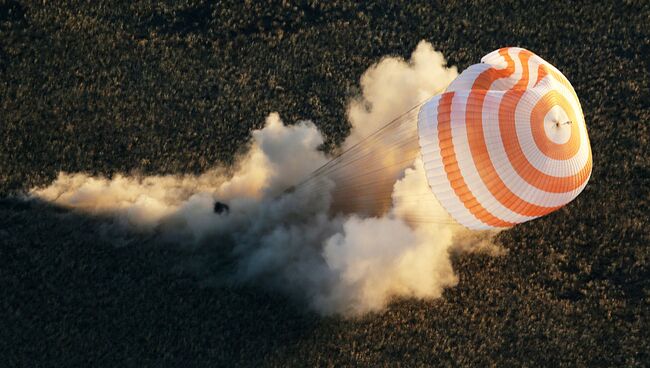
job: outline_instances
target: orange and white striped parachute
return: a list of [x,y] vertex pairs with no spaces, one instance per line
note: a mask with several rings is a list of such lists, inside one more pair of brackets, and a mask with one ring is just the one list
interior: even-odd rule
[[570,202],[584,189],[591,174],[592,160],[590,144],[580,104],[573,88],[565,76],[550,64],[528,50],[512,47],[499,49],[483,57],[480,64],[472,65],[454,80],[443,94],[433,97],[420,108],[418,119],[418,131],[420,147],[429,186],[440,202],[455,220],[471,229],[506,228],[550,213]]

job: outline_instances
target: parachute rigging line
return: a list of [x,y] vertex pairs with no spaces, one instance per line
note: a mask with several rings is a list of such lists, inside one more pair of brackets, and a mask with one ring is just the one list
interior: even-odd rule
[[[405,194],[393,194],[393,186],[401,177],[405,169],[412,166],[419,154],[417,118],[420,109],[431,97],[431,95],[333,157],[328,161],[305,177],[302,181],[284,190],[281,195],[297,191],[327,192],[333,197],[332,207],[339,211],[354,212],[374,207],[386,209],[392,206],[393,199],[398,199],[403,203],[436,203],[431,191]],[[459,225],[448,217],[437,217],[420,212],[404,219],[410,223],[430,223]],[[331,187],[330,181],[335,181],[335,188]]]
[[[429,98],[427,98],[392,120],[375,131],[340,153],[336,155],[331,159],[308,175],[304,180],[299,183],[289,187],[283,192],[286,193],[291,192],[306,184],[315,178],[321,176],[326,173],[326,169],[333,167],[353,152],[357,151],[362,148],[364,144],[371,142],[378,137],[389,128],[402,121],[401,119],[410,113],[422,106]],[[417,136],[412,138],[417,139]]]

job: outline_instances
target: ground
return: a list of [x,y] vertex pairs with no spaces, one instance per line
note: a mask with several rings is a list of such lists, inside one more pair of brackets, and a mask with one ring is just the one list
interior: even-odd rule
[[[214,2],[196,0],[168,1],[153,7],[147,1],[117,3],[65,1],[52,2],[0,0],[0,198],[0,356],[6,366],[356,366],[487,365],[510,366],[650,366],[650,225],[648,209],[650,194],[650,3],[643,1],[604,1],[589,5],[569,2],[446,2],[410,1],[406,4],[304,1],[299,3],[242,1]],[[593,149],[594,170],[587,189],[564,210],[501,233],[496,241],[509,252],[506,256],[459,255],[453,261],[461,282],[435,301],[397,300],[385,312],[354,320],[319,316],[285,298],[253,287],[204,287],[184,273],[168,271],[172,252],[134,234],[126,246],[116,248],[99,230],[104,219],[87,217],[54,207],[12,199],[11,194],[51,182],[60,170],[107,175],[115,173],[197,173],[231,161],[269,112],[278,111],[287,123],[310,118],[325,133],[329,147],[341,142],[350,129],[345,121],[345,104],[357,94],[361,72],[385,55],[406,57],[424,38],[461,70],[496,48],[513,45],[528,48],[558,67],[570,79],[582,103]]]

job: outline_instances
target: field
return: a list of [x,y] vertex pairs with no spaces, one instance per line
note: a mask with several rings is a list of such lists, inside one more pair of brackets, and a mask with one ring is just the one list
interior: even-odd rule
[[[643,1],[599,2],[590,6],[567,2],[444,2],[410,1],[400,6],[391,1],[361,4],[351,1],[315,2],[229,1],[217,4],[201,0],[167,1],[152,8],[148,1],[110,2],[0,0],[0,359],[5,367],[42,366],[211,366],[650,366],[650,3]],[[420,40],[427,40],[461,71],[485,54],[502,46],[522,46],[544,57],[568,77],[581,100],[590,135],[594,165],[589,185],[574,202],[554,214],[501,233],[496,240],[509,253],[501,257],[466,254],[453,258],[461,283],[433,301],[397,300],[384,312],[352,320],[318,315],[282,296],[252,287],[205,287],[184,272],[169,272],[173,250],[156,247],[150,239],[133,234],[128,246],[116,247],[100,232],[102,219],[12,197],[30,188],[50,183],[60,171],[110,175],[117,173],[164,174],[201,173],[216,165],[232,163],[236,153],[244,150],[252,129],[261,127],[267,114],[277,110],[285,122],[312,119],[334,148],[350,131],[344,115],[347,102],[359,94],[359,76],[384,56],[408,56]]]

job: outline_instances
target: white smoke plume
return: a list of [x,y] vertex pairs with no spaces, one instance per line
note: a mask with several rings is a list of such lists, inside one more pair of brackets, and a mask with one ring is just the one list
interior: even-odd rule
[[[341,184],[326,177],[319,180],[319,190],[296,191],[280,195],[287,188],[297,183],[330,159],[318,149],[324,139],[313,123],[306,121],[289,126],[283,124],[277,113],[271,113],[262,129],[253,132],[250,151],[231,169],[216,168],[201,175],[97,178],[86,175],[61,173],[50,186],[31,190],[29,196],[92,214],[112,215],[123,226],[139,231],[153,232],[199,252],[218,254],[235,266],[224,278],[230,282],[251,283],[282,291],[307,303],[315,310],[326,315],[356,316],[373,311],[381,311],[394,297],[439,298],[444,288],[457,284],[449,254],[456,249],[473,252],[479,246],[495,255],[499,252],[487,235],[476,236],[452,221],[429,190],[420,159],[404,166],[392,190],[390,208],[379,217],[370,217],[359,214],[336,214],[331,211],[333,187]],[[409,61],[397,58],[386,58],[370,68],[361,79],[363,96],[350,103],[347,115],[354,129],[343,147],[351,146],[401,113],[446,87],[457,74],[456,68],[446,68],[444,57],[427,43],[420,42]],[[215,200],[229,204],[230,212],[214,213]]]
[[360,83],[363,95],[349,103],[347,111],[348,119],[353,128],[350,135],[344,145],[348,146],[357,142],[383,126],[387,122],[393,119],[427,99],[442,92],[458,75],[457,67],[447,67],[443,54],[434,50],[432,44],[422,40],[417,46],[408,61],[394,57],[387,57],[371,67],[362,75]]

